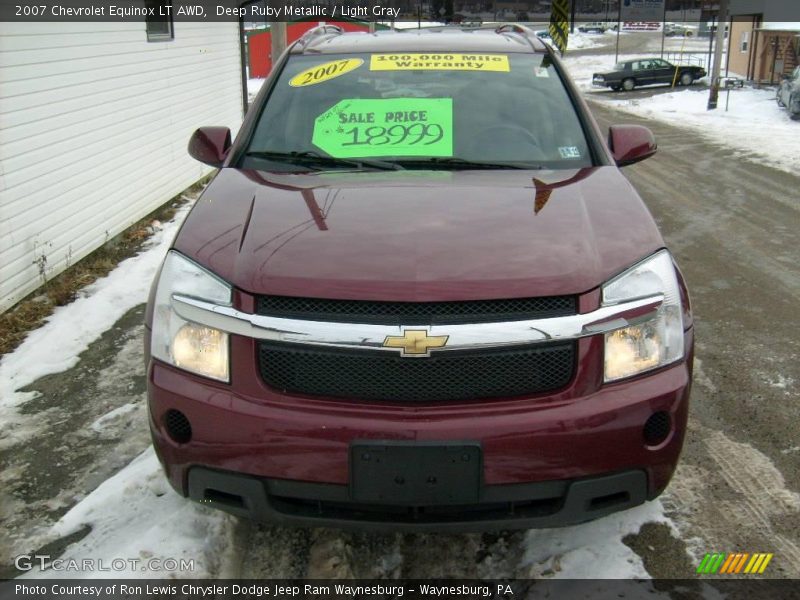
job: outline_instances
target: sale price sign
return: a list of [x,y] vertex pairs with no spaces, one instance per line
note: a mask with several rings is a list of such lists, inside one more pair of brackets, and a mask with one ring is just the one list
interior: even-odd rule
[[416,156],[449,157],[453,156],[453,113],[452,98],[393,98],[389,99],[343,99],[315,119],[312,143],[332,156],[337,158],[395,156]]

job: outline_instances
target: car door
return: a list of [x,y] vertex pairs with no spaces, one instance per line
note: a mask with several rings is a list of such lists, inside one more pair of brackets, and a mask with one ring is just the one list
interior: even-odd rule
[[793,93],[800,94],[800,66],[797,66],[790,76],[790,78],[782,83],[781,88],[781,100],[784,105],[790,106],[790,99]]
[[652,70],[653,83],[661,83],[672,84],[675,74],[675,66],[664,60],[660,59],[655,59],[652,61],[653,65],[653,72]]
[[632,63],[633,75],[636,81],[637,85],[646,85],[652,83],[653,75],[653,71],[650,60],[639,60]]

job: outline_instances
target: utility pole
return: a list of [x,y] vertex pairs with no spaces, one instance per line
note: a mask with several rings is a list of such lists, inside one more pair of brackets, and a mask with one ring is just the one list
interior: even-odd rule
[[[717,108],[718,97],[719,93],[720,73],[722,53],[725,37],[725,31],[728,20],[728,0],[719,0],[719,6],[715,39],[716,46],[714,50],[714,56],[712,69],[710,74],[711,78],[711,84],[708,103],[707,110],[713,110]],[[728,50],[730,53],[730,45],[731,39],[727,40],[729,46]]]
[[273,67],[276,64],[278,59],[285,49],[287,44],[287,24],[284,20],[279,22],[272,22],[270,26],[271,38],[271,58]]
[[577,0],[571,0],[571,7],[570,30],[570,34],[574,34],[575,22],[576,8]]

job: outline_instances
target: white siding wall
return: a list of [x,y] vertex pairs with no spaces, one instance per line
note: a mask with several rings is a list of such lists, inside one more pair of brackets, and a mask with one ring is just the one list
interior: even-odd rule
[[0,313],[42,284],[38,265],[45,256],[48,280],[211,171],[190,158],[185,150],[192,131],[200,125],[229,125],[235,134],[243,118],[238,23],[175,23],[175,40],[147,43],[144,23],[34,23],[3,23],[0,29]]

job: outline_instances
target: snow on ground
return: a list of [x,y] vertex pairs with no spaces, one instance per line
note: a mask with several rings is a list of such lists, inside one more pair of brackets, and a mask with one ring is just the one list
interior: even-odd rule
[[92,529],[86,536],[69,546],[59,558],[66,564],[73,560],[80,565],[85,558],[95,561],[93,570],[41,570],[37,568],[27,572],[22,578],[201,578],[230,576],[236,556],[234,549],[234,518],[221,512],[187,501],[171,490],[151,446],[122,470],[104,482],[60,519],[50,530],[46,537],[56,540],[79,531],[88,525]]
[[[68,305],[57,308],[42,327],[31,332],[15,351],[4,356],[0,362],[0,420],[4,425],[0,438],[0,447],[5,446],[14,437],[24,437],[25,429],[16,411],[19,405],[35,397],[36,393],[17,391],[45,375],[62,372],[77,364],[79,354],[129,310],[146,301],[150,286],[180,224],[190,208],[191,202],[178,209],[173,219],[157,230],[139,254],[123,261],[108,275],[83,289],[79,298]],[[32,426],[29,418],[26,425]]]
[[253,101],[263,85],[266,79],[264,78],[255,78],[253,79],[248,79],[247,84],[248,102],[250,103]]
[[661,501],[652,501],[635,508],[580,525],[554,529],[533,530],[527,531],[525,543],[526,549],[523,564],[529,567],[527,575],[536,578],[581,579],[611,579],[650,578],[640,557],[621,541],[626,535],[638,533],[644,523],[664,523],[677,534],[674,524],[665,515]]
[[[224,577],[230,568],[219,558],[236,555],[231,550],[234,519],[224,513],[203,507],[182,498],[170,488],[151,446],[130,463],[80,501],[50,528],[32,535],[30,542],[40,546],[90,527],[88,535],[69,546],[59,558],[67,560],[103,560],[94,572],[79,571],[31,570],[25,577]],[[146,301],[151,283],[179,227],[191,206],[191,202],[179,208],[173,219],[156,232],[139,254],[122,262],[108,275],[82,290],[78,299],[54,312],[44,326],[32,332],[14,352],[5,356],[0,363],[0,419],[3,423],[4,445],[31,436],[32,419],[17,413],[19,406],[35,397],[35,393],[17,391],[47,374],[59,373],[74,366],[80,354],[132,308]],[[137,409],[135,404],[126,404],[101,416],[89,427],[100,435],[116,420]],[[163,559],[177,559],[175,566]],[[194,562],[181,564],[181,559]]]
[[[563,62],[570,76],[577,86],[583,91],[588,91],[594,89],[591,84],[593,72],[604,72],[612,70],[615,63],[615,54],[589,54],[574,56],[567,53],[563,59]],[[626,60],[627,55],[619,55],[618,61]]]
[[172,220],[164,224],[147,243],[145,249],[135,256],[123,261],[109,274],[80,291],[80,297],[69,305],[57,308],[43,327],[33,331],[15,351],[3,357],[0,368],[0,407],[15,406],[29,397],[13,390],[31,383],[44,375],[64,371],[77,363],[78,356],[89,344],[112,326],[122,315],[133,307],[146,301],[153,278],[170,245],[177,230],[191,206],[187,204],[179,209]]
[[578,50],[582,50],[600,47],[609,43],[609,39],[613,36],[616,36],[616,32],[607,31],[603,34],[593,33],[582,33],[577,31],[568,35],[567,51],[566,56],[568,56],[570,51]]
[[745,158],[795,174],[800,172],[800,123],[791,120],[787,111],[777,106],[774,89],[743,88],[731,91],[728,111],[725,110],[727,92],[721,89],[716,110],[707,110],[709,90],[697,87],[677,88],[673,92],[663,93],[664,85],[638,89],[643,90],[652,89],[655,95],[643,97],[639,95],[633,97],[601,88],[593,88],[591,84],[592,73],[611,70],[614,63],[614,54],[598,55],[565,56],[565,63],[572,78],[589,99],[638,116],[659,121],[689,130],[695,135],[703,136],[708,140],[733,149],[738,157]]
[[762,164],[783,170],[790,173],[800,173],[800,123],[791,121],[788,111],[777,106],[774,90],[744,88],[731,91],[729,109],[725,112],[726,92],[720,91],[717,110],[707,111],[708,90],[693,89],[689,88],[648,98],[624,100],[608,100],[609,104],[618,109],[644,117],[658,120],[696,132],[714,142],[733,149],[737,157],[749,157]]

